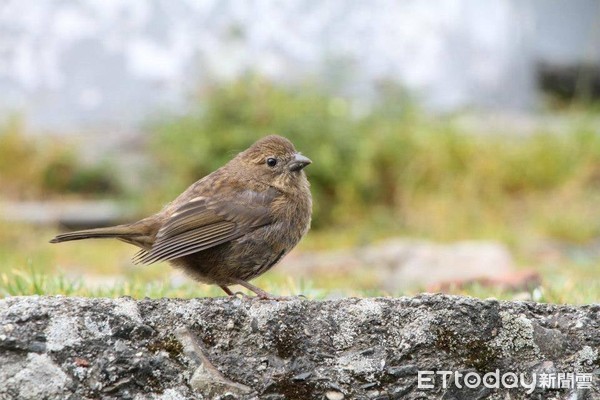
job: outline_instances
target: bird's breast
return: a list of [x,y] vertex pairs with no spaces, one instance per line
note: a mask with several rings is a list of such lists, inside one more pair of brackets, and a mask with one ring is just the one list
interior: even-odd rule
[[292,232],[296,232],[301,236],[306,233],[310,225],[312,210],[312,201],[310,193],[301,192],[293,195],[288,194],[284,194],[275,200],[272,205],[273,222],[279,223],[284,227]]

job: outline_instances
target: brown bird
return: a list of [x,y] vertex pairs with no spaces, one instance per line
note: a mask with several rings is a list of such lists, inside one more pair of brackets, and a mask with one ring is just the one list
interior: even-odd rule
[[261,298],[271,298],[268,293],[248,282],[267,271],[280,261],[300,240],[310,227],[312,203],[308,180],[303,170],[312,161],[296,151],[292,143],[284,137],[272,135],[260,139],[222,167],[193,184],[158,213],[133,223],[61,234],[52,239],[51,243],[92,238],[116,238],[142,248],[134,257],[134,263],[150,264],[161,261],[168,261],[199,281],[220,286],[228,295],[232,295],[229,285],[239,284],[254,292]]

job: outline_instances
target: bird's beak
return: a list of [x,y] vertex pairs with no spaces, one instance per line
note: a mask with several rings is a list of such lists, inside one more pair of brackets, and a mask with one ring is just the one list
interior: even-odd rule
[[297,153],[292,160],[288,163],[288,167],[290,171],[297,171],[301,170],[308,165],[312,163],[312,161],[308,158],[298,153]]

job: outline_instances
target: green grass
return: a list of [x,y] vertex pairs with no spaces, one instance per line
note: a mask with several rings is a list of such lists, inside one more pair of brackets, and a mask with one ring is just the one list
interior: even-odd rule
[[[24,269],[0,273],[0,297],[26,295],[58,295],[92,297],[111,297],[130,296],[136,299],[169,297],[174,298],[188,298],[225,296],[220,288],[195,283],[191,281],[181,284],[175,285],[166,277],[162,279],[148,277],[141,271],[128,274],[136,277],[121,277],[111,284],[91,285],[86,280],[90,278],[84,274],[75,278],[72,272],[68,273],[57,271],[40,271],[36,269]],[[600,286],[597,279],[587,281],[575,276],[578,272],[575,266],[564,265],[570,270],[555,274],[545,274],[543,285],[527,292],[512,292],[474,284],[458,289],[451,290],[447,293],[483,298],[494,298],[502,300],[533,300],[543,302],[562,304],[586,304],[597,303]],[[319,288],[315,281],[303,281],[295,282],[275,272],[271,272],[256,280],[255,284],[272,294],[285,296],[302,295],[310,299],[322,299],[334,297],[349,296],[361,297],[380,296],[393,297],[419,294],[421,290],[413,289],[397,293],[391,293],[372,287],[362,287],[356,284],[356,276],[346,276],[333,284],[329,281]],[[233,289],[252,296],[253,294],[241,288]]]
[[[167,297],[188,298],[225,295],[219,288],[198,283],[186,278],[174,280],[175,271],[165,263],[149,266],[132,265],[130,258],[136,251],[132,246],[113,240],[100,240],[52,245],[47,242],[56,232],[52,229],[5,223],[0,225],[0,286],[0,297],[32,294],[104,297],[130,296],[136,298],[152,298]],[[279,295],[293,295],[302,294],[311,299],[320,299],[343,296],[389,296],[412,295],[422,292],[424,288],[413,288],[404,292],[392,293],[383,291],[374,284],[367,269],[356,269],[349,273],[315,276],[307,280],[294,280],[276,268],[255,280],[255,284],[271,293]],[[536,266],[542,276],[542,285],[528,293],[537,301],[556,303],[585,304],[597,302],[600,291],[600,281],[598,277],[598,262],[591,257],[580,256]],[[453,289],[450,293],[486,298],[491,297],[508,300],[523,298],[523,294],[473,284],[459,289]],[[338,244],[338,232],[315,232],[309,234],[306,241],[301,244],[301,250],[325,248]],[[237,286],[233,289],[250,294]]]
[[[86,276],[70,277],[62,273],[50,274],[34,270],[20,271],[16,270],[0,274],[0,297],[26,295],[56,295],[94,297],[107,297],[114,298],[122,296],[129,296],[135,298],[160,298],[164,297],[187,298],[225,296],[224,292],[218,287],[199,284],[192,281],[183,284],[175,285],[166,280],[151,280],[142,273],[133,279],[120,279],[111,284],[106,284],[98,286],[86,284]],[[322,289],[316,289],[305,283],[285,282],[280,279],[267,278],[255,281],[259,286],[270,293],[283,296],[303,295],[309,298],[318,299],[326,297],[327,291]],[[236,292],[254,296],[254,294],[243,288],[234,288]]]

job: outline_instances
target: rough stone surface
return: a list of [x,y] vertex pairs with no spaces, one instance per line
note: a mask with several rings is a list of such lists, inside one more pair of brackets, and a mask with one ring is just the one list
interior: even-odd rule
[[[0,300],[0,399],[154,399],[159,400],[208,399],[508,399],[600,399],[600,304],[576,307],[540,304],[529,302],[503,302],[442,295],[422,295],[414,298],[352,298],[320,302],[296,298],[278,301],[236,298],[133,300],[129,298],[103,299],[57,297],[16,297]],[[530,395],[522,388],[460,388],[453,384],[444,389],[438,375],[432,389],[418,388],[418,370],[488,373],[497,369],[502,373],[593,373],[590,389],[549,389],[538,386]]]

